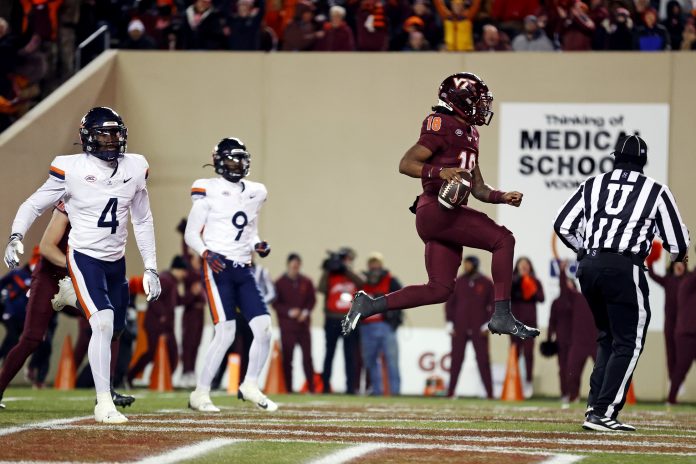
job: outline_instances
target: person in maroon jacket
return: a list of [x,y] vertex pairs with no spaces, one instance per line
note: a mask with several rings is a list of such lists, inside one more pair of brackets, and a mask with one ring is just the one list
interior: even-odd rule
[[330,21],[325,24],[323,30],[318,32],[317,35],[320,39],[317,43],[316,47],[318,51],[355,51],[355,44],[353,32],[345,22],[346,9],[338,5],[330,7]]
[[200,257],[196,254],[189,255],[187,274],[184,280],[184,294],[181,302],[184,307],[182,322],[182,361],[183,367],[181,384],[185,387],[196,387],[195,366],[204,326],[206,299],[201,277],[201,266]]
[[569,279],[566,274],[567,263],[563,262],[561,266],[559,278],[562,298],[568,301],[571,312],[571,328],[570,347],[568,355],[566,384],[568,391],[569,402],[578,401],[582,372],[588,358],[596,359],[597,349],[596,341],[598,335],[593,314],[583,294],[578,291],[573,280]]
[[554,300],[551,306],[547,341],[555,341],[558,349],[557,352],[559,368],[559,378],[561,394],[561,398],[563,405],[567,405],[569,401],[567,380],[568,358],[571,344],[572,322],[572,310],[567,292],[561,292],[558,298]]
[[490,279],[479,272],[479,259],[474,256],[469,256],[464,259],[464,273],[456,280],[454,292],[445,305],[446,317],[450,334],[452,338],[452,343],[450,377],[448,396],[453,398],[464,358],[467,341],[471,340],[475,351],[480,375],[489,399],[493,399],[492,381],[489,350],[487,324],[492,314],[492,308],[494,300],[494,288],[493,283]]
[[649,256],[646,261],[648,265],[648,272],[651,278],[663,288],[665,293],[664,318],[664,332],[668,374],[671,381],[674,372],[675,362],[675,333],[677,318],[677,303],[679,287],[686,273],[686,265],[682,262],[672,262],[669,266],[666,275],[662,276],[658,275],[654,272],[654,262]]
[[277,314],[280,328],[283,366],[286,387],[289,393],[293,392],[292,381],[292,367],[294,348],[298,344],[302,350],[303,368],[310,392],[315,392],[313,363],[311,353],[310,316],[316,302],[315,289],[311,280],[300,272],[302,263],[301,257],[295,253],[290,253],[287,258],[287,271],[275,283],[276,297],[272,304]]
[[178,352],[174,330],[174,309],[180,302],[180,297],[178,291],[178,285],[186,279],[187,269],[185,260],[180,256],[176,256],[173,260],[169,271],[165,271],[160,274],[160,279],[162,291],[158,299],[149,302],[145,315],[144,326],[147,332],[147,338],[148,346],[147,351],[140,356],[129,370],[128,375],[128,383],[132,384],[135,377],[153,360],[157,350],[160,336],[164,335],[167,339],[167,345],[171,372],[175,372],[178,361]]
[[[520,257],[517,261],[514,268],[511,293],[512,305],[512,311],[523,324],[532,327],[537,327],[537,303],[542,303],[545,299],[543,288],[540,282],[536,277],[533,265],[527,257]],[[513,336],[510,341],[517,346],[518,356],[524,356],[526,371],[525,397],[531,397],[533,390],[534,344],[534,338],[522,339]]]
[[689,272],[683,276],[678,292],[675,337],[675,360],[668,399],[668,403],[673,404],[677,403],[677,396],[680,388],[692,364],[696,358],[696,318],[693,311],[696,306],[696,272]]

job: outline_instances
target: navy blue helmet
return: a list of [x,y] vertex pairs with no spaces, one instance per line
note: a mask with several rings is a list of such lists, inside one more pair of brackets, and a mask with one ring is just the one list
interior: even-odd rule
[[238,182],[249,174],[250,168],[250,159],[251,155],[247,152],[246,147],[242,141],[236,138],[230,137],[221,140],[214,148],[212,153],[213,159],[213,163],[216,173],[223,176],[227,180],[231,182]]
[[113,110],[107,107],[95,107],[88,111],[82,119],[80,127],[80,139],[84,152],[106,161],[113,161],[124,156],[127,144],[127,129],[121,117]]

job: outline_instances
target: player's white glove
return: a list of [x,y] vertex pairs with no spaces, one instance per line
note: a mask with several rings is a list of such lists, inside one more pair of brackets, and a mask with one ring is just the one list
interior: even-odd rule
[[158,274],[156,270],[152,269],[146,269],[143,278],[143,287],[145,292],[147,296],[147,302],[155,300],[160,296],[161,290],[161,286]]
[[24,248],[22,242],[23,236],[18,233],[13,233],[10,237],[5,252],[4,259],[5,263],[9,269],[13,269],[17,267],[19,263],[19,259],[18,254],[24,254]]

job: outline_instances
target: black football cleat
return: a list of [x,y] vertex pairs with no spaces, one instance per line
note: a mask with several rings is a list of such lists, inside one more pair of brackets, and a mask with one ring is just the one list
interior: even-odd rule
[[384,296],[374,299],[368,295],[363,291],[359,291],[355,295],[350,309],[342,321],[342,332],[345,337],[356,329],[360,321],[375,314],[387,311],[386,300]]
[[533,338],[538,336],[540,332],[537,328],[529,327],[516,319],[510,310],[510,303],[507,299],[506,301],[500,301],[495,303],[496,307],[494,314],[488,324],[489,331],[494,334],[506,334],[515,336],[521,339]]
[[136,399],[134,396],[121,394],[117,392],[112,388],[111,390],[112,400],[115,406],[118,406],[124,408],[130,406],[134,403]]
[[635,427],[627,424],[624,424],[614,419],[600,416],[593,414],[589,414],[586,418],[583,424],[583,429],[604,432],[632,432],[636,431]]

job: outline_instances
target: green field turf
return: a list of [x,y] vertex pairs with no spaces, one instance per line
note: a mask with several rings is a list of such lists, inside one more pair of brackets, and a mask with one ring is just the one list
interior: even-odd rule
[[[626,407],[621,419],[638,427],[638,434],[603,434],[582,431],[580,427],[584,409],[582,404],[573,405],[570,410],[561,410],[557,401],[541,399],[516,403],[484,400],[405,397],[395,398],[353,397],[338,395],[278,395],[273,397],[282,407],[276,414],[269,414],[221,393],[212,398],[224,410],[218,415],[202,415],[186,409],[188,392],[157,393],[136,389],[137,402],[125,411],[130,423],[119,427],[98,425],[91,421],[94,399],[92,390],[65,392],[11,388],[5,394],[6,409],[0,412],[0,461],[63,461],[67,459],[92,462],[125,461],[109,451],[81,454],[73,450],[99,446],[100,441],[127,447],[136,436],[143,451],[130,449],[139,457],[148,457],[179,446],[166,447],[169,439],[200,442],[219,437],[243,440],[182,462],[210,463],[225,462],[262,464],[310,462],[349,447],[372,442],[392,446],[371,459],[369,454],[350,462],[466,462],[507,463],[540,462],[557,453],[584,456],[580,462],[589,464],[696,463],[696,406],[684,405],[668,408],[659,404],[640,404]],[[25,426],[53,419],[87,417],[87,419],[63,426],[40,427],[37,431],[17,431],[2,435],[12,427]],[[36,433],[54,437],[58,443],[26,458],[27,440],[36,440]],[[402,454],[406,445],[413,453],[425,451],[425,458]],[[70,446],[70,453],[58,450],[63,443]],[[161,448],[149,452],[148,443]],[[601,453],[592,453],[597,446],[604,447]],[[515,450],[524,454],[521,462]],[[508,448],[497,454],[496,447]]]

